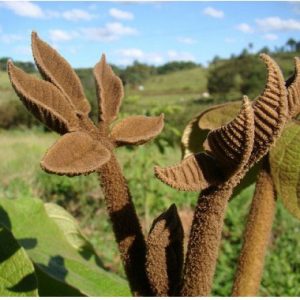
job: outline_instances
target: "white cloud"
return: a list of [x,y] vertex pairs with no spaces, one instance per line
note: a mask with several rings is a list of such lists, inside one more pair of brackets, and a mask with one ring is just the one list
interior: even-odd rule
[[152,52],[145,52],[140,49],[136,48],[129,48],[125,49],[121,49],[116,51],[116,52],[120,58],[119,63],[124,65],[128,65],[133,63],[133,61],[137,60],[137,61],[149,64],[154,65],[162,64],[165,60],[164,56],[160,53]]
[[130,20],[134,19],[134,15],[130,12],[125,11],[113,8],[112,7],[109,11],[109,14],[113,17],[119,20]]
[[203,11],[204,14],[215,18],[223,18],[224,16],[224,12],[220,10],[218,10],[212,7],[206,7]]
[[180,52],[173,50],[169,50],[167,53],[168,60],[177,61],[194,61],[196,60],[193,54],[192,54],[188,52]]
[[89,12],[79,9],[71,9],[73,10],[69,10],[62,13],[62,17],[67,20],[70,21],[89,21],[96,17],[95,16],[95,15],[89,13]]
[[256,22],[260,30],[265,31],[285,31],[296,30],[300,30],[300,21],[298,20],[292,19],[288,19],[284,20],[279,17],[269,17],[267,18],[261,19],[257,19]]
[[236,28],[240,31],[246,33],[252,33],[254,32],[253,28],[248,24],[246,23],[242,23],[238,25],[237,26]]
[[77,37],[78,35],[75,31],[69,32],[59,29],[52,29],[54,30],[49,30],[49,32],[50,40],[55,43],[58,42],[66,42],[71,40]]
[[265,34],[263,37],[264,39],[270,41],[274,41],[278,39],[278,36],[274,34]]
[[6,2],[2,2],[2,5],[8,9],[12,11],[17,15],[25,17],[36,18],[43,18],[45,17],[45,13],[43,11],[37,4],[29,2],[30,1],[21,1],[17,2],[11,1],[4,1]]
[[197,43],[197,40],[194,39],[190,37],[179,37],[177,38],[178,42],[185,44],[187,44],[191,45]]
[[116,22],[112,22],[114,23],[108,23],[103,27],[97,27],[83,28],[81,29],[82,33],[86,36],[87,39],[95,41],[103,41],[108,42],[116,40],[122,37],[123,36],[132,36],[138,34],[138,31],[134,28],[128,26],[124,26],[122,23]]

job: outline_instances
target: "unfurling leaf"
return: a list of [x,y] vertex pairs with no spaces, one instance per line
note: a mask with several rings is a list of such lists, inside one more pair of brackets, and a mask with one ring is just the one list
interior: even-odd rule
[[295,71],[293,75],[286,81],[286,85],[288,92],[288,97],[287,95],[288,103],[288,113],[290,118],[296,117],[300,112],[300,59],[297,57],[295,57]]
[[155,167],[155,176],[163,182],[168,185],[175,189],[183,191],[200,191],[210,186],[211,185],[215,185],[223,180],[222,170],[218,168],[216,162],[213,158],[209,156],[204,153],[197,153],[189,156],[183,160],[177,165],[165,168]]
[[119,77],[115,75],[112,69],[106,62],[105,54],[104,56],[103,54],[101,60],[95,66],[93,71],[96,81],[98,102],[99,104],[99,116],[100,120],[110,123],[117,117],[123,96],[124,95],[122,82]]
[[60,138],[47,152],[41,162],[41,166],[46,172],[62,175],[74,176],[82,174],[88,174],[97,170],[110,159],[110,152],[98,141],[94,140],[87,134],[83,132],[72,132],[74,133],[69,133]]
[[32,35],[32,49],[34,58],[37,66],[42,76],[48,81],[56,85],[59,89],[72,105],[74,109],[84,114],[88,114],[90,111],[90,105],[84,95],[83,89],[79,78],[68,62],[54,49],[47,44],[38,37],[37,33],[33,32]]
[[283,201],[284,205],[291,214],[300,219],[300,154],[299,150],[300,146],[300,126],[299,122],[289,121],[285,127],[280,137],[276,143],[276,147],[273,147],[270,152],[270,160],[271,172],[275,187],[280,199]]
[[127,145],[140,145],[145,143],[157,136],[162,130],[164,125],[164,115],[162,114],[158,117],[134,116],[127,117],[114,126],[111,132],[111,136],[118,146]]
[[67,132],[76,130],[78,127],[78,119],[71,105],[56,86],[43,80],[38,79],[34,76],[27,74],[19,68],[14,66],[12,62],[8,61],[8,71],[11,82],[16,92],[29,111],[33,113],[33,115],[47,126],[57,132],[63,134]]
[[255,135],[253,151],[249,160],[249,165],[250,167],[259,160],[269,151],[270,147],[278,137],[287,119],[287,93],[283,76],[278,65],[266,54],[261,54],[261,57],[265,63],[268,69],[267,82],[263,92],[255,101],[253,106],[255,117]]
[[181,142],[182,152],[183,158],[187,157],[190,153],[196,153],[204,151],[203,144],[209,131],[216,129],[228,123],[235,118],[239,111],[242,103],[241,101],[236,101],[214,106],[208,109],[201,113],[196,117],[188,123],[184,130],[182,135]]
[[221,166],[228,178],[232,176],[243,168],[248,161],[249,158],[253,149],[254,129],[254,116],[253,109],[250,102],[245,95],[242,108],[240,112],[230,123],[212,131],[208,135],[206,140],[204,143],[204,149],[217,160],[219,166]]
[[168,210],[155,219],[151,228],[150,231],[147,242],[147,250],[146,265],[148,277],[153,291],[154,291],[155,296],[173,296],[177,294],[179,290],[183,261],[183,236],[184,238],[183,228],[175,204],[172,204]]

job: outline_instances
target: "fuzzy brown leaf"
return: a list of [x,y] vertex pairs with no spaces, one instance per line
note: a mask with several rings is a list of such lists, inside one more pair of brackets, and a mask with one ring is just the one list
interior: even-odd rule
[[99,119],[106,122],[111,123],[117,116],[121,103],[121,101],[124,95],[123,86],[122,82],[119,77],[115,75],[112,69],[106,62],[105,55],[102,55],[101,60],[95,66],[93,71],[96,81],[98,102],[99,104]]
[[288,113],[290,118],[296,117],[300,112],[300,58],[296,57],[295,58],[295,70],[293,75],[286,81],[286,85],[288,92],[288,97],[287,95],[288,103]]
[[250,167],[264,156],[279,135],[287,119],[287,93],[283,76],[279,67],[267,54],[261,54],[261,58],[265,63],[268,69],[267,82],[263,92],[254,102],[253,106],[255,117],[255,137],[253,151],[249,160],[249,165]]
[[148,277],[153,291],[156,296],[173,296],[178,293],[183,263],[183,236],[184,238],[183,228],[175,204],[173,204],[167,211],[163,213],[157,218],[154,221],[149,234],[147,242],[147,252],[146,265]]
[[127,145],[138,145],[143,144],[147,142],[155,137],[162,131],[164,124],[164,115],[162,114],[158,117],[135,116],[131,116],[126,118],[114,126],[111,132],[111,135],[113,139],[118,146]]
[[33,32],[32,35],[32,50],[35,61],[38,68],[42,76],[48,81],[56,85],[72,105],[74,109],[84,114],[88,114],[90,111],[90,105],[85,97],[82,86],[80,80],[75,72],[67,61],[54,49],[45,42],[38,37],[37,33]]
[[243,102],[242,108],[237,117],[226,125],[211,131],[208,135],[206,140],[203,145],[205,150],[211,155],[216,158],[217,162],[221,166],[228,178],[232,176],[237,172],[239,172],[248,161],[252,150],[254,135],[254,114],[252,106],[247,97],[245,95]]
[[155,167],[155,176],[163,182],[168,185],[175,189],[183,191],[200,191],[210,186],[211,185],[215,185],[223,180],[222,170],[218,168],[215,160],[210,156],[204,153],[198,153],[196,154],[192,154],[183,160],[177,165],[165,168]]
[[13,87],[18,95],[29,111],[33,113],[33,115],[51,129],[61,134],[78,129],[78,119],[70,104],[57,87],[50,83],[39,79],[32,75],[27,74],[19,68],[14,66],[10,60],[8,63],[8,73]]
[[46,172],[53,173],[60,175],[74,176],[82,174],[86,175],[97,170],[109,160],[111,156],[109,151],[98,141],[94,140],[86,133],[77,131],[77,132],[69,133],[60,138],[47,152],[41,162],[41,166]]

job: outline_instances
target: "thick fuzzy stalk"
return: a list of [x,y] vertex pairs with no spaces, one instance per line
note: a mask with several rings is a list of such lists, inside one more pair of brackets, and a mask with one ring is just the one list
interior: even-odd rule
[[236,275],[233,287],[233,296],[256,296],[259,290],[264,264],[265,256],[270,238],[276,205],[275,198],[275,191],[272,179],[268,169],[267,161],[264,161],[265,165],[260,172],[256,185],[255,193],[253,199],[244,235],[244,241],[240,256]]
[[183,276],[183,284],[181,292],[181,296],[208,296],[211,291],[212,283],[216,265],[221,238],[225,213],[228,201],[232,194],[232,187],[224,184],[224,185],[207,189],[200,194],[196,208],[190,235],[188,248]]
[[152,294],[146,274],[145,268],[146,246],[142,231],[131,197],[125,178],[123,177],[121,169],[114,155],[112,154],[110,161],[102,166],[99,171],[99,174],[105,198],[107,209],[112,223],[115,236],[119,249],[131,290],[134,296],[148,296]]

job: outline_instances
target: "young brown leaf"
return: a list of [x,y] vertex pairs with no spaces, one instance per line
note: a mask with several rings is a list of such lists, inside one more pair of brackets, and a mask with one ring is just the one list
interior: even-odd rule
[[288,98],[288,113],[291,118],[296,117],[300,112],[300,58],[296,57],[295,58],[295,71],[293,75],[286,81],[286,85],[288,93],[287,100]]
[[72,105],[74,109],[84,114],[88,114],[90,111],[90,105],[88,101],[85,97],[82,86],[80,80],[75,72],[67,61],[54,49],[45,42],[41,40],[35,32],[32,32],[32,50],[35,61],[38,68],[43,77],[48,81],[56,85]]
[[29,75],[17,67],[16,68],[10,60],[8,63],[8,73],[13,87],[18,95],[29,111],[33,113],[33,115],[51,129],[61,134],[78,129],[78,119],[70,104],[57,87],[50,83],[39,79],[34,76]]
[[157,117],[135,116],[131,116],[124,119],[117,124],[113,127],[111,132],[111,136],[115,142],[118,146],[127,145],[140,145],[145,143],[157,136],[162,130],[164,125],[164,115],[162,114]]
[[211,185],[215,185],[223,180],[222,170],[218,168],[215,160],[211,157],[204,153],[198,153],[196,154],[192,154],[183,160],[177,165],[165,168],[155,167],[155,176],[163,182],[168,185],[175,189],[183,191],[200,191],[210,186]]
[[208,135],[206,140],[203,145],[205,150],[217,160],[219,166],[221,166],[228,178],[234,175],[235,173],[240,171],[243,166],[247,163],[252,150],[254,135],[254,115],[252,105],[246,96],[244,96],[242,108],[236,118],[227,124],[217,129],[211,131]]
[[78,132],[69,133],[61,137],[47,152],[41,162],[41,166],[46,172],[53,173],[60,175],[74,176],[83,174],[85,175],[98,170],[103,165],[108,162],[111,156],[110,152],[98,141],[94,140],[86,133],[78,131]]
[[121,103],[121,101],[124,95],[122,82],[119,77],[115,75],[111,67],[106,63],[106,59],[104,54],[103,54],[100,61],[95,66],[93,71],[96,81],[98,102],[99,104],[99,119],[106,122],[111,123],[117,116]]
[[285,86],[285,81],[278,65],[266,54],[261,54],[261,58],[265,63],[268,69],[267,82],[263,92],[254,102],[253,106],[255,117],[255,137],[253,151],[249,160],[249,165],[250,167],[264,156],[279,135],[287,119],[287,94]]
[[155,296],[173,296],[177,294],[179,290],[183,261],[183,236],[184,238],[183,228],[175,204],[172,204],[168,210],[155,219],[151,228],[150,231],[147,242],[147,252],[146,263],[147,273],[152,289],[154,292]]

